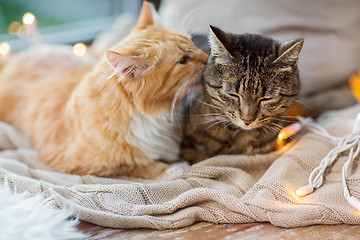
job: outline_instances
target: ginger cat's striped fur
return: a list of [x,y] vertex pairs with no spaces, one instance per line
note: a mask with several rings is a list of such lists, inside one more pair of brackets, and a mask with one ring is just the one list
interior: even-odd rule
[[147,178],[160,177],[170,165],[155,160],[175,161],[178,157],[179,147],[172,115],[172,108],[179,103],[182,97],[189,92],[198,88],[202,70],[207,60],[207,55],[195,47],[189,38],[181,34],[165,29],[162,25],[154,22],[149,4],[145,1],[137,24],[128,37],[110,49],[102,59],[94,66],[92,62],[72,55],[71,49],[64,46],[39,46],[17,54],[11,57],[2,68],[0,74],[0,119],[13,125],[30,138],[40,153],[40,160],[58,170],[64,172],[83,175],[90,174],[102,176],[123,175]]

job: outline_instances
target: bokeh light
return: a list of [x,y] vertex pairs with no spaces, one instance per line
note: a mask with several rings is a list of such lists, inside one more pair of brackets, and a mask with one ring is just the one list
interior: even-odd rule
[[17,33],[22,26],[21,23],[20,23],[16,21],[13,22],[9,25],[8,30],[9,34],[17,34]]
[[9,54],[10,52],[10,45],[6,42],[2,42],[0,45],[0,54],[1,56],[5,56]]
[[83,43],[78,43],[74,45],[73,48],[73,52],[76,56],[80,56],[79,57],[84,55],[85,54],[87,50],[87,46]]
[[35,21],[35,17],[32,13],[28,12],[24,14],[23,17],[22,21],[24,25],[30,25],[34,23]]

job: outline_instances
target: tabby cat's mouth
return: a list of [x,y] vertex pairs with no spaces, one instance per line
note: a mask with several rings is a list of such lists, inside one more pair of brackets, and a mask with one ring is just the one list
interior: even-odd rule
[[242,129],[247,130],[251,130],[256,128],[257,127],[249,126],[241,126]]
[[254,126],[253,124],[251,125],[245,125],[244,123],[240,122],[236,122],[232,121],[229,119],[230,120],[232,124],[230,125],[234,125],[238,128],[245,130],[252,130],[260,127],[262,126]]
[[232,130],[239,130],[237,129],[248,130],[246,131],[255,129],[258,127],[246,126],[240,125],[233,122],[231,123],[233,124],[229,124],[227,127]]

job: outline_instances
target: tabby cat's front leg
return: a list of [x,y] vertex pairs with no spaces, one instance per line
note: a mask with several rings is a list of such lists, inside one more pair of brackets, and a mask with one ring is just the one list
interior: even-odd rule
[[218,132],[219,126],[212,126],[210,125],[212,129],[208,131],[204,131],[203,126],[199,127],[199,124],[193,123],[192,127],[186,129],[184,133],[184,137],[181,146],[181,158],[187,161],[192,164],[199,162],[208,158],[216,155],[222,152],[223,148],[227,146],[227,140],[222,138],[221,130]]

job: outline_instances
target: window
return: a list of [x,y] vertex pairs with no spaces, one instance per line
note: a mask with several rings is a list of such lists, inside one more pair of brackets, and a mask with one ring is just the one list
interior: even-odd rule
[[[36,41],[40,38],[42,42],[51,43],[59,43],[72,44],[78,42],[90,43],[99,33],[110,27],[115,20],[117,16],[125,12],[136,15],[138,14],[141,7],[142,0],[63,0],[59,1],[39,0],[32,1],[26,0],[0,0],[0,43],[5,41],[9,43],[12,51],[17,51],[28,47],[32,43],[28,40]],[[35,22],[27,24],[23,24],[22,19],[26,13],[31,13],[35,18]],[[31,40],[28,34],[32,34]],[[28,20],[31,21],[31,15]]]

